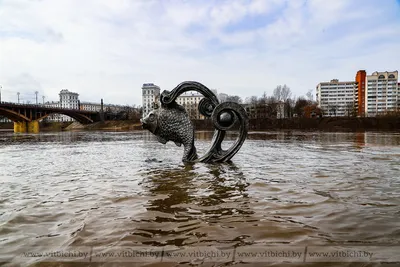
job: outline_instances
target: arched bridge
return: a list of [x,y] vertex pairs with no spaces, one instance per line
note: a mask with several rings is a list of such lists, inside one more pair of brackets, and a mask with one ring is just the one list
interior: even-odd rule
[[55,114],[61,114],[66,115],[70,117],[83,124],[86,124],[102,120],[99,112],[81,110],[77,109],[71,109],[48,107],[37,105],[18,104],[14,103],[0,102],[0,115],[4,116],[13,121],[14,123],[14,132],[30,132],[35,133],[39,132],[39,121],[45,118],[50,115]]

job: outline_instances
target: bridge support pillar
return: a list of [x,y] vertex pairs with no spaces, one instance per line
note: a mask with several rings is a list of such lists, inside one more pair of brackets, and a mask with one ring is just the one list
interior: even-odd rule
[[39,133],[39,121],[35,120],[33,121],[27,122],[27,129],[28,133]]
[[27,122],[23,121],[17,121],[19,122],[14,122],[14,133],[26,133],[27,129]]
[[24,121],[20,122],[14,122],[14,133],[39,133],[39,123],[36,119],[36,121],[32,121],[28,122]]

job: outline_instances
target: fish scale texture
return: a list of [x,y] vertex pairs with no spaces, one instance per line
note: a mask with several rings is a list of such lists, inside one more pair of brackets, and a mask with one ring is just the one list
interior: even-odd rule
[[185,112],[174,109],[161,108],[159,111],[159,116],[158,120],[159,126],[159,132],[160,136],[168,140],[181,143],[183,144],[187,144],[191,142],[193,138],[193,127],[186,113]]
[[[163,107],[157,110],[153,113],[157,116],[158,132],[155,134],[157,135],[165,140],[183,144],[184,150],[183,160],[186,161],[191,154],[195,153],[196,150],[194,146],[194,128],[186,112],[182,107],[177,108],[177,106],[173,107]],[[197,154],[195,156],[197,159]]]

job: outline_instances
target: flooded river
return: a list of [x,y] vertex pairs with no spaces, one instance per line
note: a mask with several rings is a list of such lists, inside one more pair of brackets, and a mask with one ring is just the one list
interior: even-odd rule
[[[278,250],[306,246],[381,246],[389,249],[400,245],[400,133],[325,133],[283,132],[250,133],[242,148],[229,164],[183,164],[181,160],[183,148],[170,143],[162,145],[148,132],[70,132],[17,135],[9,132],[0,132],[0,260],[11,266],[59,266],[45,264],[46,257],[20,256],[29,250],[60,250],[74,248],[104,249],[138,247],[157,250],[168,248],[206,247],[211,248],[258,248],[273,246]],[[187,265],[221,266],[243,264],[247,266],[276,266],[281,263],[274,260],[254,262],[234,258],[227,263],[197,262],[201,256],[177,261]],[[201,132],[196,134],[196,146],[201,156],[210,145],[211,133]],[[381,266],[379,262],[365,262],[360,264],[311,262],[310,266]],[[175,266],[174,262],[155,263],[126,260],[126,266]],[[111,261],[93,263],[89,266],[117,266]],[[86,266],[83,261],[71,260],[65,266]]]

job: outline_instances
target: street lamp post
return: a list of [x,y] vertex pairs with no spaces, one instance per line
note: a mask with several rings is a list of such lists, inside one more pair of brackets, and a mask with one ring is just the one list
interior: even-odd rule
[[38,93],[40,92],[36,91],[35,91],[36,105],[38,104]]
[[20,98],[20,92],[17,92],[17,96],[18,102],[19,104]]
[[1,97],[1,93],[2,85],[0,85],[0,104],[2,102]]

